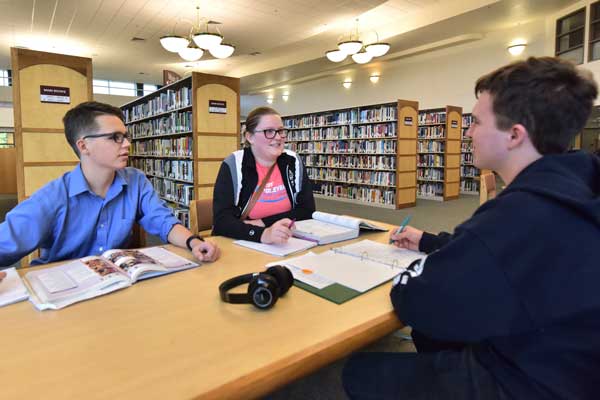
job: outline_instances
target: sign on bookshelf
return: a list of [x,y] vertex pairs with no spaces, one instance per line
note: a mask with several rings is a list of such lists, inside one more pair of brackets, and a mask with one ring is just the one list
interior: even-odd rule
[[42,103],[49,103],[70,104],[70,89],[67,87],[58,87],[52,86],[40,85],[40,99]]
[[226,101],[216,100],[209,100],[209,113],[223,114],[227,114],[227,108]]

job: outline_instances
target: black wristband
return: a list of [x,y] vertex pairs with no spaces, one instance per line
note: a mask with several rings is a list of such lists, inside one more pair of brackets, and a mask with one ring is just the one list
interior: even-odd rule
[[197,239],[201,241],[205,241],[204,240],[201,236],[197,235],[191,235],[186,241],[186,247],[191,251],[192,251],[191,242],[193,239]]

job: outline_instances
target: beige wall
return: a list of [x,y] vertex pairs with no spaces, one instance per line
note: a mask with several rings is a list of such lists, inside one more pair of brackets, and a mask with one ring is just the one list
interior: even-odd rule
[[[94,94],[93,96],[95,101],[97,101],[110,104],[118,107],[136,99],[137,97]],[[14,127],[14,112],[12,106],[10,107],[0,107],[0,127]],[[0,87],[0,102],[7,103],[5,102],[12,103],[12,87]]]
[[[465,112],[469,112],[476,101],[473,92],[474,83],[478,77],[496,68],[517,59],[507,52],[506,48],[511,40],[521,37],[527,40],[529,44],[525,52],[521,57],[548,55],[546,51],[546,21],[541,19],[534,22],[487,34],[483,39],[454,47],[382,64],[380,83],[372,84],[367,78],[374,69],[360,69],[355,67],[346,74],[333,76],[289,87],[290,99],[285,103],[281,98],[281,93],[279,89],[271,106],[284,115],[309,112],[392,101],[396,99],[417,100],[421,109],[440,107],[450,104],[463,107]],[[241,97],[242,115],[247,115],[252,108],[266,104],[266,94]],[[344,89],[341,84],[347,76],[352,78],[353,82],[351,89]]]

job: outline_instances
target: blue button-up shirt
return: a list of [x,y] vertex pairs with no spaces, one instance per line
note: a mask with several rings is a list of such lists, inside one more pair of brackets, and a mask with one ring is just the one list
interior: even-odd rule
[[100,254],[109,249],[123,247],[128,243],[134,223],[138,222],[147,232],[159,236],[165,242],[170,231],[179,221],[159,197],[145,175],[137,169],[129,168],[119,169],[104,199],[91,191],[79,165],[74,170],[47,184],[6,214],[5,222],[0,225],[0,266],[9,266],[37,248],[41,248],[41,257],[31,264],[41,264],[61,260]]

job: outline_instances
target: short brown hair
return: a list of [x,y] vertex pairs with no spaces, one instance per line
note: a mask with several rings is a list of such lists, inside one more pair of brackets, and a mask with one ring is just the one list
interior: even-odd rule
[[527,130],[534,146],[540,154],[562,153],[567,150],[574,136],[582,130],[586,123],[598,92],[597,85],[588,70],[577,69],[572,62],[553,57],[531,57],[526,60],[511,63],[479,78],[475,86],[476,97],[482,92],[489,92],[492,98],[497,128],[505,131],[515,124],[522,124]]
[[125,123],[122,111],[118,108],[108,104],[91,101],[81,103],[67,112],[63,118],[66,139],[79,158],[79,152],[76,143],[78,139],[86,134],[97,131],[98,127],[96,121],[96,117],[102,115],[112,115],[117,117]]

